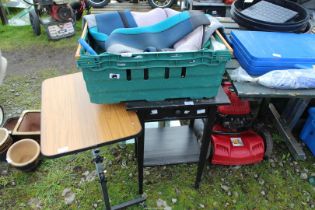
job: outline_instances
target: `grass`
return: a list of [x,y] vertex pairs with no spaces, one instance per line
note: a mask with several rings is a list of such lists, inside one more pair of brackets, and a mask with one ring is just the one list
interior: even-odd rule
[[[201,186],[199,190],[194,190],[193,185],[197,169],[195,164],[183,164],[172,166],[147,168],[145,174],[145,181],[144,190],[148,197],[146,204],[149,209],[157,208],[157,200],[162,199],[175,210],[190,209],[308,209],[314,209],[315,190],[307,181],[300,178],[300,173],[305,172],[309,175],[315,172],[314,158],[307,152],[308,160],[295,162],[292,158],[281,137],[272,129],[275,146],[274,156],[271,161],[264,161],[259,164],[237,168],[233,167],[213,166],[207,166],[203,177]],[[39,200],[41,209],[93,209],[95,204],[97,209],[103,209],[100,187],[97,179],[90,182],[82,182],[84,171],[94,171],[94,166],[91,162],[91,155],[88,151],[79,154],[53,159],[47,159],[43,158],[41,164],[36,171],[27,173],[16,170],[4,163],[0,163],[0,172],[7,168],[8,174],[0,175],[0,209],[29,209],[36,208],[29,204],[30,199],[35,198]],[[113,205],[134,198],[137,193],[137,173],[136,162],[134,158],[133,145],[129,145],[123,149],[116,145],[102,147],[101,151],[105,159],[110,197]],[[16,115],[25,109],[40,109],[40,89],[41,83],[44,79],[56,76],[62,73],[56,69],[48,67],[35,73],[24,75],[11,75],[6,78],[4,83],[0,88],[0,104],[4,107],[7,114]],[[39,45],[60,48],[64,46],[75,49],[77,36],[69,39],[65,39],[57,42],[48,41],[45,34],[38,37],[34,37],[29,27],[0,27],[0,45],[2,49],[11,50],[17,50],[22,47],[26,48]],[[76,195],[75,202],[70,205],[66,205],[61,194],[65,188],[70,188]],[[142,209],[138,205],[129,209]],[[127,167],[122,166],[122,162],[127,162]],[[223,190],[222,185],[226,185],[228,190]],[[172,198],[177,199],[176,203],[172,203]],[[69,73],[73,70],[69,69]]]
[[34,36],[31,26],[18,26],[20,27],[12,26],[6,26],[0,25],[0,50],[6,51],[18,49],[22,46],[26,48],[33,46],[33,45],[38,46],[43,46],[49,48],[63,48],[65,45],[69,47],[73,47],[77,46],[77,41],[81,34],[80,32],[81,30],[81,22],[77,22],[75,28],[77,32],[75,36],[57,41],[49,41],[43,26],[41,28],[41,36]]

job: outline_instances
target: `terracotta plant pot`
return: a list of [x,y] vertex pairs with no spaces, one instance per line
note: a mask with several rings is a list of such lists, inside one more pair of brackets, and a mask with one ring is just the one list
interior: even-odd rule
[[6,158],[8,163],[13,166],[21,170],[26,171],[30,171],[34,169],[35,169],[39,162],[40,151],[40,147],[38,143],[35,140],[31,139],[22,139],[11,146],[7,152]]
[[10,136],[9,131],[5,128],[0,128],[0,160],[5,160],[6,154],[7,151],[12,144],[13,142],[12,138]]
[[34,110],[25,110],[21,115],[12,133],[13,138],[16,139],[21,139],[30,138],[38,141],[39,143],[40,137],[40,115],[41,117],[40,111]]

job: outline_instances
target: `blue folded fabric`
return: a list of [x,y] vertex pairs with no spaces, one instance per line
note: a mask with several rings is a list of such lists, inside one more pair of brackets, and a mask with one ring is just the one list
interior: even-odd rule
[[95,40],[97,45],[104,51],[105,51],[105,42],[108,38],[109,35],[116,29],[120,28],[124,28],[137,27],[137,25],[132,15],[131,14],[130,10],[124,10],[126,11],[121,11],[109,12],[100,14],[90,15],[84,16],[84,20],[88,23],[89,32],[94,40]]
[[131,28],[122,28],[116,29],[110,34],[105,43],[105,47],[106,51],[112,53],[134,52],[138,52],[149,51],[146,49],[157,49],[157,51],[167,48],[171,48],[178,41],[191,32],[196,28],[201,25],[209,25],[210,21],[204,13],[196,11],[186,11],[168,18],[161,22],[154,25],[150,26]]

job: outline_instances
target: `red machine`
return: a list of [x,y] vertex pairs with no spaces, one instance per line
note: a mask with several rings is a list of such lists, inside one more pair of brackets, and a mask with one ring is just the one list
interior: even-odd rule
[[211,159],[210,160],[212,164],[231,165],[240,165],[257,163],[263,160],[263,158],[271,155],[272,149],[272,142],[270,133],[261,127],[259,128],[260,134],[254,131],[253,120],[251,116],[250,101],[240,99],[234,91],[232,84],[228,82],[223,83],[223,88],[232,103],[229,105],[218,106],[218,111],[217,124],[213,127]]
[[224,3],[227,4],[231,4],[235,1],[233,0],[224,0]]
[[53,19],[59,22],[66,22],[73,19],[73,11],[71,7],[69,5],[65,4],[59,4],[53,3],[49,6],[51,6],[50,14]]

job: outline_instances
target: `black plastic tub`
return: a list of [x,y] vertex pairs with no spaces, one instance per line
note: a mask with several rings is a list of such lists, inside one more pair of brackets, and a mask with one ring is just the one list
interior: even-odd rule
[[242,14],[241,11],[256,3],[261,0],[256,0],[251,3],[244,3],[244,0],[236,0],[231,7],[231,15],[234,20],[240,25],[248,29],[255,30],[281,32],[295,32],[304,33],[309,27],[309,23],[310,17],[308,13],[304,8],[299,5],[295,3],[290,1],[276,0],[264,0],[269,2],[292,10],[297,12],[299,14],[295,18],[285,23],[273,23],[254,19]]

